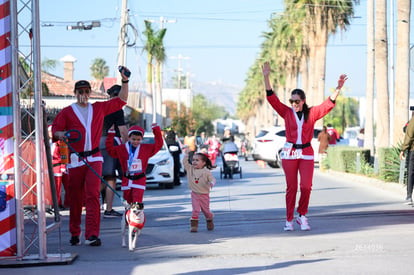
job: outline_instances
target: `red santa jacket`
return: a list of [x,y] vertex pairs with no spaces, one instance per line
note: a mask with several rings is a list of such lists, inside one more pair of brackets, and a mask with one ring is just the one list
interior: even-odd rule
[[[303,115],[300,121],[293,108],[282,103],[274,93],[266,98],[267,100],[280,116],[285,120],[286,134],[286,141],[295,144],[302,144],[311,143],[313,136],[315,122],[327,114],[335,105],[329,98],[319,105],[311,107],[309,111],[309,118],[305,123]],[[312,146],[301,149],[292,149],[291,155],[298,153],[298,156],[304,159],[314,159],[314,152]]]
[[[149,158],[156,154],[163,146],[163,140],[160,127],[156,126],[152,128],[154,134],[155,144],[140,144],[135,151],[133,158],[141,160],[142,169],[141,169],[144,174],[148,164]],[[123,172],[129,171],[128,166],[129,155],[131,150],[129,141],[124,144],[114,146],[114,141],[115,131],[108,131],[108,135],[106,141],[106,149],[109,155],[114,158],[118,158],[120,162]],[[137,188],[145,190],[146,186],[146,176],[135,180],[128,179],[124,173],[122,180],[121,190],[127,190],[131,188]],[[133,176],[134,174],[130,175]]]
[[[53,136],[57,130],[58,131],[78,130],[81,136],[80,140],[69,144],[77,152],[87,152],[96,151],[91,155],[86,157],[89,162],[99,161],[103,162],[103,159],[99,149],[99,145],[102,132],[104,117],[122,108],[127,103],[118,97],[116,97],[110,100],[101,102],[96,102],[92,104],[88,104],[88,116],[85,122],[79,107],[75,102],[61,110],[53,121],[52,130]],[[71,152],[69,161],[68,168],[78,167],[84,165],[83,161],[78,158],[76,154],[72,153]]]
[[61,142],[64,142],[62,141],[59,141],[51,143],[51,148],[52,158],[53,170],[54,176],[61,177],[66,170],[66,165],[61,163],[60,146]]

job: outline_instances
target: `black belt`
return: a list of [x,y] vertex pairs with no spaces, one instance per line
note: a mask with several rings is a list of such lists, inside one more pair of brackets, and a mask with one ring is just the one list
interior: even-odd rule
[[308,147],[312,145],[308,142],[309,143],[301,144],[293,144],[293,148],[299,149],[303,149]]
[[134,175],[130,175],[124,174],[125,177],[131,180],[137,180],[146,176],[145,173],[139,173],[141,174]]
[[90,156],[99,152],[99,148],[97,147],[92,150],[90,151],[79,152],[78,155],[84,158],[85,157],[86,157]]

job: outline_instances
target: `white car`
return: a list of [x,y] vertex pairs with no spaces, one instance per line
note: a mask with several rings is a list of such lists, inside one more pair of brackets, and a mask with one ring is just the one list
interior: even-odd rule
[[[163,140],[163,145],[161,149],[153,156],[149,159],[147,168],[145,172],[146,174],[146,185],[149,186],[153,185],[157,185],[161,188],[167,188],[169,189],[174,188],[174,163],[173,158],[169,151],[165,140]],[[144,137],[142,141],[143,144],[152,144],[155,142],[153,133],[145,133]]]
[[[281,126],[275,126],[261,130],[255,138],[253,142],[252,149],[252,156],[254,160],[262,160],[266,162],[269,166],[273,168],[277,168],[281,167],[281,160],[280,155],[286,141],[285,127]],[[319,143],[317,139],[320,129],[315,129],[311,145],[314,151],[314,159],[316,163],[318,160],[318,153]]]

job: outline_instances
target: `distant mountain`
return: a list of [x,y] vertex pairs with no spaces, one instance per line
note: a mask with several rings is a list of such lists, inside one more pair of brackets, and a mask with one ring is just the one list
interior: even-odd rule
[[220,81],[214,82],[197,82],[193,80],[192,84],[193,84],[192,88],[195,94],[200,94],[204,95],[207,99],[216,104],[224,107],[232,115],[236,115],[236,106],[238,99],[238,97],[243,87],[238,87],[234,85],[225,84]]

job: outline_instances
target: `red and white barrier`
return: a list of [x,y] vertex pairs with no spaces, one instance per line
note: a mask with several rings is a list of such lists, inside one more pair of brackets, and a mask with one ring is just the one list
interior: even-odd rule
[[16,242],[16,216],[14,188],[14,181],[8,180],[10,175],[14,174],[14,168],[13,155],[14,151],[13,134],[13,114],[11,69],[12,51],[10,43],[11,39],[10,0],[0,0],[0,199],[0,257],[11,256],[15,256],[17,251]]

